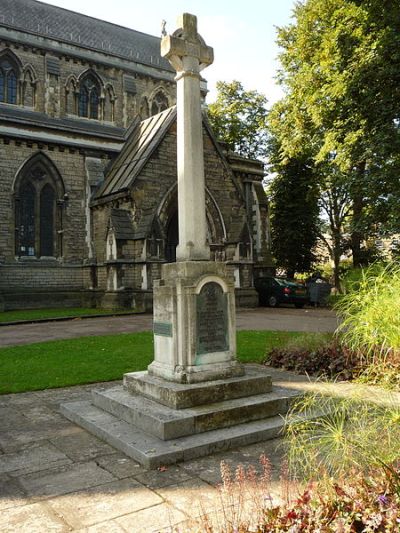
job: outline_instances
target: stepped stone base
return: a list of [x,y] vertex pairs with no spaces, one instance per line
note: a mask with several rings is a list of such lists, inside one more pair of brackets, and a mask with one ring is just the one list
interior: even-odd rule
[[120,386],[104,391],[93,391],[92,401],[71,402],[61,405],[61,412],[69,419],[75,422],[148,468],[156,468],[161,465],[188,460],[220,451],[277,437],[284,429],[283,415],[287,412],[291,402],[298,396],[298,392],[280,387],[272,387],[270,376],[262,369],[248,367],[244,376],[213,382],[185,385],[169,382],[149,375],[145,372],[126,374],[124,378],[124,387]]
[[157,402],[175,409],[183,409],[208,403],[218,402],[268,392],[272,390],[272,380],[267,370],[262,368],[246,367],[245,374],[240,376],[198,383],[184,384],[168,381],[145,372],[128,373],[124,375],[124,388],[132,393],[142,395]]

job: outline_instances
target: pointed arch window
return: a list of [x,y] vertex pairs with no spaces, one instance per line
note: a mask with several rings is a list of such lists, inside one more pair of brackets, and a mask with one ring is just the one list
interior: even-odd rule
[[64,191],[61,179],[49,162],[43,158],[34,156],[32,162],[25,165],[17,179],[17,185],[15,193],[15,231],[16,235],[15,252],[18,257],[54,257],[62,255],[62,214]]
[[168,98],[167,97],[163,91],[158,91],[154,97],[152,103],[151,110],[151,114],[154,115],[159,113],[162,111],[166,110],[169,106]]
[[93,75],[88,75],[80,81],[79,99],[78,108],[79,116],[94,119],[99,119],[100,97],[100,85],[97,80]]
[[0,59],[0,102],[12,104],[17,104],[18,71],[16,64],[6,56]]

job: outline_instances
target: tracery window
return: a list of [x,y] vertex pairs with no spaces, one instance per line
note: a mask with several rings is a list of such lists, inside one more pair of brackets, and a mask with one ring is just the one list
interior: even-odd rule
[[78,112],[79,116],[94,119],[99,119],[100,91],[100,87],[98,82],[93,75],[88,75],[80,82],[79,97],[78,108]]
[[0,102],[12,104],[17,104],[18,71],[17,67],[12,60],[11,60],[6,56],[0,59]]
[[62,255],[62,226],[63,186],[60,177],[56,176],[54,170],[45,158],[34,156],[31,162],[26,164],[17,179],[17,188],[15,192],[15,224],[16,236],[15,247],[17,256],[36,257],[53,257]]
[[169,106],[168,98],[167,97],[163,91],[158,91],[154,97],[152,103],[151,110],[151,114],[154,115],[159,113],[164,110],[168,108]]

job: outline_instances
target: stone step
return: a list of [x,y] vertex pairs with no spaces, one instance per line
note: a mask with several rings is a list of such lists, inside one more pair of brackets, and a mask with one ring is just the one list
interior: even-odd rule
[[284,428],[284,419],[280,416],[274,416],[267,419],[240,424],[228,428],[213,430],[198,434],[166,441],[157,438],[97,407],[88,401],[66,403],[61,406],[61,412],[69,419],[148,468],[153,469],[160,466],[190,460],[217,452],[272,439],[282,435]]
[[272,391],[272,381],[267,369],[259,366],[254,368],[246,364],[246,371],[245,375],[231,378],[198,383],[190,384],[182,384],[168,381],[151,375],[147,372],[140,372],[128,373],[124,375],[124,388],[134,394],[139,394],[174,409],[183,409],[201,405],[266,393]]
[[94,405],[127,422],[136,426],[145,432],[163,440],[168,440],[222,428],[286,413],[293,399],[299,394],[291,390],[273,386],[272,392],[210,404],[179,410],[173,409],[138,395],[132,395],[120,386],[104,391],[93,391],[92,396],[92,401]]

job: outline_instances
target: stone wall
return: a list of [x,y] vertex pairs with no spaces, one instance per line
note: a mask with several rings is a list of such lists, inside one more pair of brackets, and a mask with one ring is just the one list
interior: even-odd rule
[[68,262],[81,263],[87,256],[87,246],[85,242],[85,217],[84,206],[86,199],[84,155],[78,150],[61,146],[46,146],[36,143],[11,140],[0,136],[0,210],[2,221],[0,228],[0,262],[10,263],[15,261],[15,250],[14,183],[19,171],[25,162],[35,154],[42,153],[55,165],[63,181],[68,198],[63,208],[63,261]]
[[[73,117],[77,115],[75,101],[80,78],[85,72],[92,71],[98,76],[101,87],[101,103],[102,111],[101,121],[123,127],[128,127],[143,106],[144,101],[147,106],[147,112],[143,118],[147,116],[156,93],[160,90],[167,96],[170,106],[175,102],[175,83],[157,79],[131,71],[132,67],[127,60],[125,69],[120,66],[111,66],[112,58],[104,54],[104,64],[100,61],[87,61],[74,54],[76,47],[70,46],[64,50],[60,46],[60,53],[56,54],[37,47],[22,46],[12,42],[0,40],[0,54],[8,49],[16,57],[16,61],[20,64],[20,88],[18,98],[18,105],[56,118]],[[127,77],[132,81],[128,91],[126,82]]]

